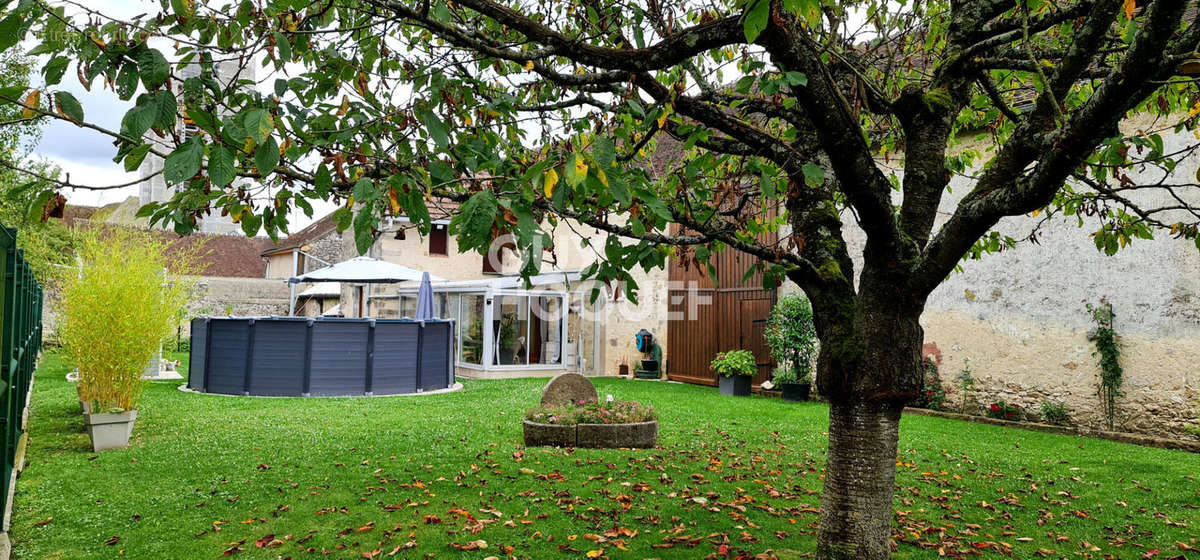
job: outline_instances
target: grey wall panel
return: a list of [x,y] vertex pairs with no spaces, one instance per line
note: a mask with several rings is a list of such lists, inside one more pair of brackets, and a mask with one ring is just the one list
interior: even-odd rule
[[192,319],[190,327],[191,331],[189,362],[189,374],[187,386],[191,389],[198,391],[204,391],[204,369],[206,362],[206,344],[208,336],[208,320],[204,318]]
[[361,395],[365,393],[367,346],[369,326],[366,321],[333,321],[316,321],[313,327],[311,365],[310,394],[316,396]]
[[372,382],[372,393],[377,394],[399,394],[417,392],[417,338],[420,327],[418,323],[406,322],[377,322],[376,327]]
[[209,335],[212,339],[209,343],[208,367],[209,371],[206,391],[211,393],[232,394],[242,394],[245,380],[249,327],[248,321],[232,319],[214,319],[209,322]]
[[249,393],[253,395],[272,396],[300,396],[302,391],[307,321],[302,320],[272,320],[256,321]]

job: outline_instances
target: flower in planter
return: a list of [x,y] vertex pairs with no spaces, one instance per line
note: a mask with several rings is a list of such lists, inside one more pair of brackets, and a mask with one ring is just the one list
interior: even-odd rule
[[1019,404],[1012,403],[1008,403],[1004,401],[997,401],[990,405],[987,412],[987,416],[993,418],[1015,421],[1019,421],[1023,419],[1023,411]]

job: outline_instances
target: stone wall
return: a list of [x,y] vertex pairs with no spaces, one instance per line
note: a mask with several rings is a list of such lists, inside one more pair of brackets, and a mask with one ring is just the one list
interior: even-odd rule
[[[258,316],[287,315],[288,291],[286,284],[276,279],[221,277],[196,277],[195,293],[189,306],[189,318],[202,315],[219,316],[231,315],[240,316]],[[54,328],[56,321],[53,301],[57,294],[48,292],[43,305],[43,324],[44,340],[54,341]],[[190,336],[185,324],[182,333],[183,338]]]
[[[1160,233],[1155,241],[1135,240],[1111,258],[1096,249],[1089,234],[1100,227],[1096,218],[1060,217],[1041,224],[1044,217],[1024,216],[1004,219],[996,230],[1021,241],[1015,248],[961,263],[961,268],[930,295],[922,320],[926,340],[942,353],[941,377],[955,392],[949,399],[957,407],[962,399],[953,378],[968,364],[976,381],[968,409],[980,414],[992,402],[1003,399],[1036,413],[1045,398],[1071,406],[1073,420],[1086,430],[1107,428],[1099,395],[1099,371],[1088,334],[1095,326],[1084,305],[1105,298],[1113,305],[1125,377],[1122,396],[1117,400],[1116,429],[1177,438],[1193,437],[1187,429],[1200,426],[1200,268],[1200,253],[1192,242]],[[958,200],[970,190],[970,180],[958,176],[941,204],[941,220],[948,218]],[[848,225],[846,235],[857,270],[861,270],[862,230]],[[1176,171],[1179,177],[1196,177],[1197,161],[1193,158],[1180,163]],[[1167,152],[1180,148],[1186,138],[1165,138]],[[1153,204],[1167,200],[1136,192],[1139,202]],[[1026,241],[1037,226],[1037,243]],[[853,216],[846,215],[846,224],[854,224]]]
[[211,277],[198,277],[196,283],[196,295],[193,299],[190,308],[192,315],[228,316],[257,316],[286,315],[288,310],[289,292],[286,284],[277,279]]

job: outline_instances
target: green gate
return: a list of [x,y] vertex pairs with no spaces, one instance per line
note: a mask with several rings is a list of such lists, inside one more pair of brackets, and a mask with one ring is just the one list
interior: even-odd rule
[[0,226],[0,267],[4,272],[0,282],[0,316],[3,320],[2,338],[0,342],[0,450],[3,469],[0,475],[0,502],[5,506],[0,512],[6,511],[12,490],[14,461],[22,431],[29,390],[41,346],[42,336],[42,313],[43,291],[35,279],[20,250],[16,246],[16,230]]

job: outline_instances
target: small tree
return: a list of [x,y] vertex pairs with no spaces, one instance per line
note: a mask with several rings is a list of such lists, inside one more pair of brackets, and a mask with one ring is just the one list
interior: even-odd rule
[[795,374],[796,382],[801,382],[813,372],[814,358],[818,349],[817,333],[812,319],[812,308],[807,298],[802,293],[781,297],[773,308],[767,323],[765,334],[765,338],[774,359],[782,365],[787,364]]
[[81,233],[79,248],[81,268],[62,274],[63,294],[57,305],[61,320],[58,330],[63,348],[80,373],[80,397],[95,404],[94,411],[133,410],[143,386],[141,378],[146,365],[167,338],[173,335],[177,319],[186,307],[194,282],[182,274],[191,272],[196,261],[194,253],[174,252],[168,256],[166,243],[143,231],[121,229]]

